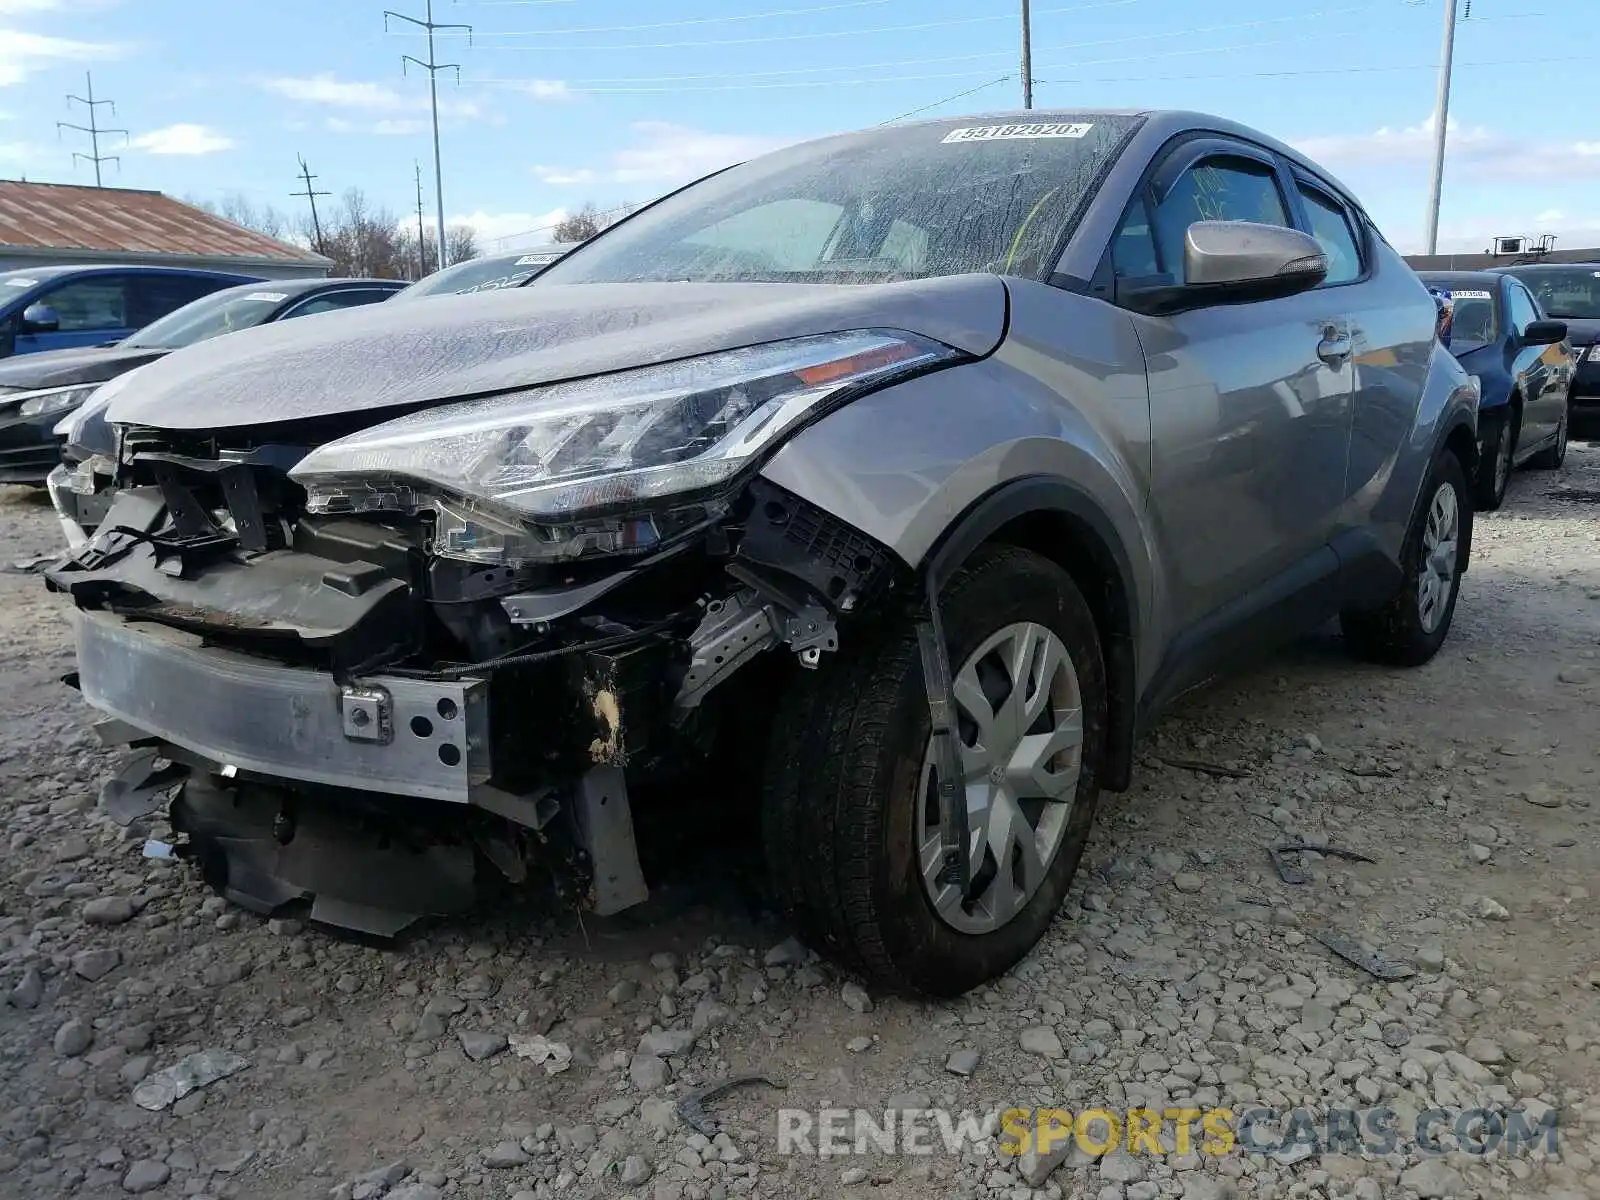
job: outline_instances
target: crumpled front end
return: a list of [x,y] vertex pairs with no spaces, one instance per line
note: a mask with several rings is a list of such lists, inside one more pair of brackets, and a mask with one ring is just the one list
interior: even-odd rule
[[345,430],[312,427],[301,443],[270,429],[259,434],[197,435],[128,427],[95,531],[47,573],[48,586],[73,597],[78,659],[75,685],[104,718],[102,736],[129,745],[134,756],[106,803],[126,821],[169,801],[172,824],[209,879],[234,900],[262,912],[308,902],[312,919],[390,935],[421,915],[461,912],[492,882],[554,881],[576,901],[607,914],[645,899],[632,817],[639,792],[713,759],[731,713],[765,703],[746,668],[771,648],[785,646],[804,668],[838,647],[841,627],[898,586],[897,565],[886,549],[817,508],[748,472],[722,488],[648,512],[521,527],[509,553],[485,551],[506,529],[460,501],[329,505],[289,472]]

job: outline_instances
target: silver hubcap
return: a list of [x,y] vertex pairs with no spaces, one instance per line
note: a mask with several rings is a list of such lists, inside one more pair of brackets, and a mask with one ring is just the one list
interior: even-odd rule
[[1066,646],[1049,628],[1034,623],[1015,623],[995,632],[961,667],[952,683],[958,714],[959,749],[968,822],[971,887],[964,896],[958,887],[937,881],[942,866],[937,777],[930,744],[922,763],[916,829],[924,885],[937,913],[951,927],[969,934],[989,933],[1008,924],[1036,893],[1061,847],[1075,803],[1082,762],[1083,714],[1078,678]]
[[1423,552],[1418,584],[1418,608],[1421,627],[1425,633],[1432,633],[1441,622],[1450,597],[1456,570],[1459,528],[1459,510],[1455,489],[1447,483],[1439,486],[1429,506],[1427,521],[1423,535]]

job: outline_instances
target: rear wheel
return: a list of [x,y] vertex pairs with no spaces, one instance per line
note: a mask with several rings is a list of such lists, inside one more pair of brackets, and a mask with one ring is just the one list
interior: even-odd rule
[[1478,511],[1495,511],[1502,505],[1511,471],[1512,460],[1518,429],[1517,413],[1514,407],[1507,407],[1493,423],[1493,430],[1486,439],[1473,488],[1473,502]]
[[1554,443],[1529,460],[1529,466],[1540,470],[1560,470],[1564,463],[1568,441],[1568,416],[1564,413],[1560,421]]
[[1448,634],[1459,592],[1461,555],[1470,538],[1471,516],[1464,471],[1458,458],[1447,450],[1433,463],[1402,551],[1403,581],[1398,591],[1380,609],[1344,612],[1340,622],[1348,644],[1359,657],[1391,665],[1418,666],[1432,659]]
[[913,622],[903,617],[818,672],[805,672],[790,689],[776,726],[763,807],[765,853],[774,890],[802,937],[845,966],[892,990],[946,996],[960,994],[1009,969],[1038,941],[1059,909],[1083,851],[1095,808],[1106,719],[1105,672],[1093,616],[1070,576],[1055,564],[1023,549],[997,547],[981,550],[948,586],[940,602],[954,675],[961,771],[968,816],[971,883],[966,891],[939,882],[940,848],[937,769],[930,751],[931,722]]

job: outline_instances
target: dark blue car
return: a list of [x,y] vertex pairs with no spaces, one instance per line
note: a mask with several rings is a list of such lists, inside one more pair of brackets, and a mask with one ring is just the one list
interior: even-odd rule
[[1543,263],[1504,268],[1503,272],[1516,278],[1528,287],[1549,317],[1566,322],[1568,329],[1568,341],[1574,351],[1575,375],[1569,402],[1569,423],[1581,435],[1600,436],[1600,262],[1569,264]]
[[108,265],[44,267],[0,272],[0,359],[38,352],[98,345],[120,340],[182,306],[225,287],[260,281],[257,276],[186,268]]
[[1523,282],[1503,272],[1478,272],[1422,272],[1421,280],[1437,293],[1448,293],[1453,307],[1448,346],[1463,367],[1478,380],[1481,393],[1478,426],[1480,452],[1477,476],[1473,482],[1475,506],[1488,512],[1501,506],[1511,471],[1522,464],[1545,469],[1558,469],[1564,461],[1568,431],[1568,394],[1573,382],[1574,362],[1564,322],[1548,318]]

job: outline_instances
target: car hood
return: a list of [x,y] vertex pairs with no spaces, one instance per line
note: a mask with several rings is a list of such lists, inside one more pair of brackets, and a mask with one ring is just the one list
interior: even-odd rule
[[921,334],[977,356],[992,352],[1003,335],[1007,310],[1005,286],[998,276],[978,274],[888,284],[856,285],[666,283],[543,285],[465,297],[444,296],[416,305],[378,305],[267,325],[198,344],[148,367],[120,393],[106,414],[111,421],[178,430],[218,430],[418,406],[636,367],[793,337],[866,328],[893,328]]
[[70,349],[29,354],[0,364],[0,388],[32,390],[81,384],[100,383],[168,354],[166,349],[114,346]]
[[1574,347],[1587,346],[1600,340],[1600,319],[1592,318],[1551,318],[1562,321],[1568,326],[1568,340]]

